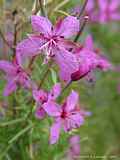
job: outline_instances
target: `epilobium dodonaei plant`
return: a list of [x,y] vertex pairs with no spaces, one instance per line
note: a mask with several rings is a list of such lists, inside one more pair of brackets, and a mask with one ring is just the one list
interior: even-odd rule
[[[96,5],[94,1],[89,2],[86,0],[82,7],[76,9],[73,14],[57,17],[58,21],[57,19],[53,26],[51,18],[46,13],[42,0],[38,0],[40,1],[35,1],[34,9],[28,21],[31,24],[32,32],[29,33],[26,38],[17,43],[17,32],[19,31],[18,22],[15,23],[15,32],[13,36],[12,45],[5,39],[3,34],[0,32],[2,36],[4,43],[13,51],[13,55],[10,61],[4,59],[0,60],[0,70],[4,72],[4,77],[6,81],[6,85],[4,89],[3,94],[6,98],[7,96],[14,97],[24,96],[22,92],[24,89],[24,93],[30,95],[27,98],[27,105],[29,108],[32,107],[28,113],[25,112],[26,117],[32,121],[33,116],[39,121],[41,126],[43,122],[42,120],[49,119],[52,124],[50,128],[50,144],[57,143],[61,137],[60,138],[60,133],[63,131],[67,133],[71,133],[75,129],[79,128],[85,123],[85,118],[91,115],[91,112],[85,111],[79,103],[79,95],[78,91],[72,89],[72,85],[76,81],[80,81],[81,79],[88,78],[92,72],[98,69],[105,72],[112,68],[111,63],[103,56],[102,52],[95,47],[91,33],[85,37],[85,41],[82,43],[78,42],[81,35],[90,18],[95,18],[101,22],[105,22],[112,18],[116,19],[120,17],[116,12],[116,10],[118,2],[116,0],[115,3],[109,4],[103,1],[98,1],[99,6],[101,10],[99,14],[94,11],[95,5]],[[79,140],[79,136],[71,138],[70,142],[71,146],[75,141],[73,148],[69,150],[69,155],[75,155],[80,154],[79,150],[79,141],[77,144],[77,137]],[[49,78],[54,80],[54,84],[47,87],[45,85],[45,81]],[[40,81],[39,84],[33,76],[39,74],[39,70],[44,71],[40,75]],[[16,117],[18,116],[18,112],[15,106],[13,109],[13,116]],[[15,137],[9,142],[16,140],[16,137],[25,132],[24,131]],[[13,102],[16,106],[16,101],[13,97]],[[37,64],[37,69],[35,69],[35,61]],[[52,70],[52,78],[49,73]],[[42,12],[38,13],[39,9]],[[108,9],[106,13],[106,8]],[[67,96],[65,92],[68,94]],[[34,123],[33,126],[34,129]]]

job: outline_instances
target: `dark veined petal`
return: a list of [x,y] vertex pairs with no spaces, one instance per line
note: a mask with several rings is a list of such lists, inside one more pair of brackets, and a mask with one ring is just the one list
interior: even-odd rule
[[55,27],[53,32],[54,32],[55,35],[64,36],[62,37],[68,38],[74,35],[78,32],[80,28],[80,24],[78,19],[76,17],[72,16],[69,16],[65,18],[66,19],[60,20],[58,21]]
[[52,28],[52,24],[47,18],[40,16],[35,16],[34,14],[31,18],[32,26],[34,32],[36,32],[44,34],[46,36],[52,35],[51,34]]

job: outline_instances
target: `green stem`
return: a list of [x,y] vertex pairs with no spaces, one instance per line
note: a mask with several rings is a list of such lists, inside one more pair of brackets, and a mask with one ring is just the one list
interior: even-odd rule
[[85,1],[81,10],[78,16],[78,18],[80,18],[84,11],[87,5],[88,1],[89,0],[85,0]]
[[39,0],[40,7],[42,16],[46,17],[46,14],[44,9],[43,2],[42,1],[44,0]]
[[38,87],[38,89],[40,89],[44,82],[47,77],[48,74],[53,63],[53,62],[52,60],[49,64],[47,69],[40,83]]
[[32,67],[35,60],[37,56],[36,56],[32,57],[32,58],[28,66],[28,69],[32,70]]
[[62,90],[60,94],[57,99],[58,99],[58,102],[60,100],[63,94],[68,87],[69,89],[69,87],[72,83],[74,81],[70,81]]
[[13,120],[6,122],[0,123],[0,126],[3,127],[16,124],[21,122],[25,121],[25,118],[21,118]]
[[13,47],[14,45],[13,54],[13,59],[14,59],[16,55],[16,51],[17,39],[17,25],[19,24],[15,24],[14,27],[14,36]]
[[74,81],[71,81],[62,89],[61,94],[62,95],[65,91],[72,83]]
[[32,127],[31,123],[30,125],[25,128],[13,137],[8,143],[10,144],[14,142],[15,141],[25,133],[31,129]]
[[14,144],[11,144],[7,146],[8,147],[4,149],[2,153],[1,151],[0,157],[0,160],[1,160],[5,157],[7,153],[13,145]]
[[85,27],[88,20],[88,16],[85,16],[84,19],[84,21],[79,31],[74,40],[74,42],[77,42],[83,31]]
[[4,42],[10,49],[14,51],[14,48],[10,46],[10,45],[4,36],[4,35],[1,30],[0,28],[0,35]]

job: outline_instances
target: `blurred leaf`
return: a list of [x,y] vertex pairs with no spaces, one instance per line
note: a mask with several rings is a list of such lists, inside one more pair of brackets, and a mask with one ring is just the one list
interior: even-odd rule
[[3,5],[4,1],[5,0],[0,0],[0,7]]
[[26,132],[30,130],[33,126],[31,124],[29,125],[25,128],[23,129],[12,138],[8,143],[10,144],[14,142],[15,141]]
[[51,70],[51,74],[53,82],[55,85],[57,82],[57,76],[56,72],[52,69]]

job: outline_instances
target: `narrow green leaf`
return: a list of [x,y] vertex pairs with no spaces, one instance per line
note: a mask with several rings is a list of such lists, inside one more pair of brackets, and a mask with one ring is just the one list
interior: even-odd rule
[[22,130],[11,139],[8,143],[10,144],[17,140],[17,139],[28,131],[32,128],[32,125],[31,124]]
[[0,124],[1,127],[3,127],[16,124],[17,123],[23,122],[25,119],[26,118],[21,118],[17,119],[5,122],[1,123]]
[[51,70],[51,74],[53,82],[55,85],[57,82],[57,77],[56,73],[52,68]]

